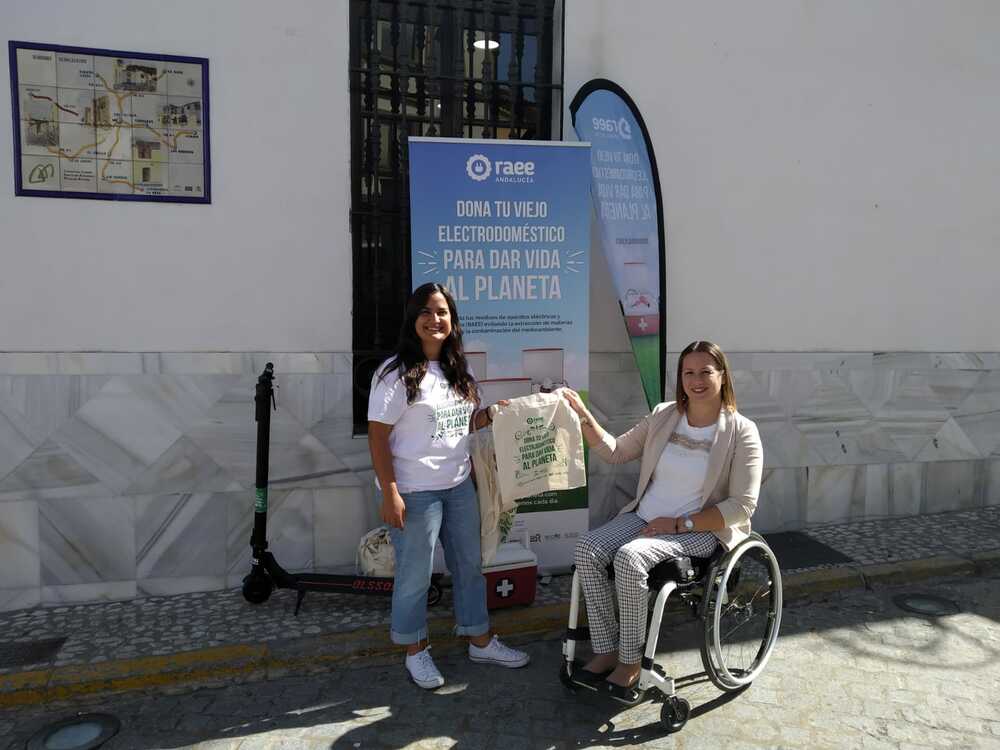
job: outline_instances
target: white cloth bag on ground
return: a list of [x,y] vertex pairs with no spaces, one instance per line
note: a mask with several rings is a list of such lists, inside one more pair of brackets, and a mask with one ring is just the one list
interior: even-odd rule
[[488,566],[493,562],[500,544],[506,536],[512,526],[517,507],[514,501],[505,501],[500,491],[498,480],[493,436],[490,430],[483,429],[471,432],[468,444],[474,470],[481,517],[481,558],[483,566]]
[[549,393],[539,393],[514,399],[498,410],[492,425],[497,462],[498,477],[503,501],[508,502],[554,490],[566,490],[584,486],[587,482],[582,433],[578,416],[560,395]]
[[356,557],[356,568],[362,575],[380,577],[394,577],[395,557],[388,526],[379,526],[366,533],[360,540]]

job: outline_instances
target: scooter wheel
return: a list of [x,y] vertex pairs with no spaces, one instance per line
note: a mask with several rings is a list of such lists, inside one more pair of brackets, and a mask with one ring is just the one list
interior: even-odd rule
[[268,600],[274,587],[269,575],[265,574],[263,575],[248,575],[243,579],[242,592],[245,599],[249,602],[255,604],[259,604]]
[[668,733],[673,733],[681,730],[687,722],[690,712],[690,703],[684,698],[673,696],[665,701],[662,707],[660,716],[661,722]]
[[441,600],[443,593],[441,586],[437,583],[431,583],[431,584],[428,590],[427,601],[428,606],[436,606]]

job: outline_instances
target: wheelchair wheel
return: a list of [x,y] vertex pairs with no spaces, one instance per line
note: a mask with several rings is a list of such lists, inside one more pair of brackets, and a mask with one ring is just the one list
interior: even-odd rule
[[751,683],[762,671],[773,649],[779,631],[782,606],[782,591],[780,570],[774,554],[760,535],[753,532],[749,538],[725,555],[709,575],[705,592],[705,630],[701,645],[702,660],[709,679],[721,690],[734,691]]
[[676,696],[672,696],[665,701],[662,706],[660,716],[661,722],[668,733],[673,733],[681,730],[688,720],[690,713],[690,704],[686,699]]

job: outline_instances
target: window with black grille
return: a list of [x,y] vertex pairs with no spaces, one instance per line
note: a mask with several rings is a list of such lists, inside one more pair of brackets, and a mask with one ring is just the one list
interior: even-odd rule
[[551,140],[560,137],[562,105],[562,0],[382,0],[350,0],[350,70],[353,287],[354,421],[356,435],[367,431],[367,397],[373,371],[396,344],[405,301],[411,289],[407,138],[413,136]]

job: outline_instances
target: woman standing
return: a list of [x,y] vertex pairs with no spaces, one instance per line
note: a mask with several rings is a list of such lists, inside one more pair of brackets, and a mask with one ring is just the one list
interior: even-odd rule
[[462,346],[462,333],[454,300],[445,287],[432,282],[416,289],[408,301],[395,355],[378,368],[373,379],[368,408],[370,452],[382,500],[380,517],[389,525],[396,560],[391,619],[391,640],[406,647],[405,665],[412,680],[423,689],[434,689],[445,683],[429,653],[426,608],[436,540],[440,538],[452,577],[457,635],[469,637],[469,657],[474,661],[514,668],[528,664],[528,654],[512,649],[490,634],[484,577],[481,572],[479,503],[472,483],[468,444],[469,427],[480,428],[490,423],[486,410],[476,410],[479,400],[476,384],[468,368]]
[[[586,602],[594,656],[577,674],[584,685],[596,689],[605,678],[612,696],[628,704],[640,698],[635,687],[640,671],[648,608],[648,572],[661,561],[678,556],[710,556],[720,542],[728,551],[748,536],[759,492],[762,466],[762,448],[756,424],[737,412],[730,369],[724,352],[711,342],[697,341],[686,347],[679,357],[675,401],[658,404],[640,423],[616,439],[601,428],[574,390],[559,390],[581,418],[583,434],[596,455],[614,464],[641,459],[637,498],[623,508],[615,519],[579,538],[575,551],[575,561]],[[620,613],[616,621],[607,567],[613,560]]]

